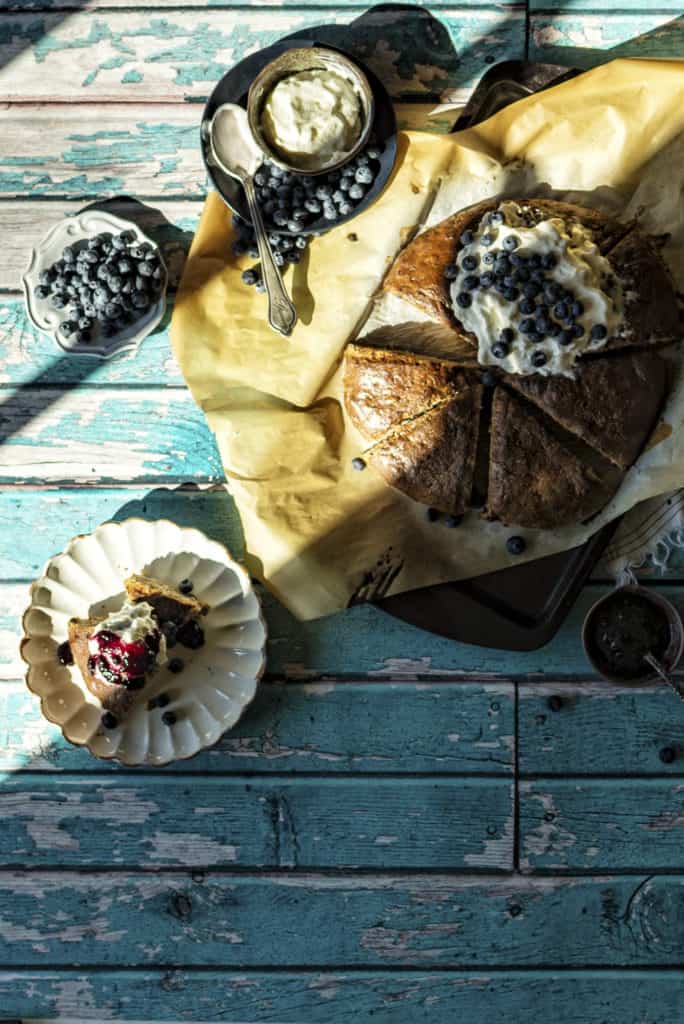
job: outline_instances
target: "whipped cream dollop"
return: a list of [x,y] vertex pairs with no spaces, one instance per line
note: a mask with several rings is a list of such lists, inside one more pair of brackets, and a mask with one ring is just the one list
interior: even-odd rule
[[314,169],[325,166],[341,158],[352,149],[361,134],[362,126],[361,101],[354,83],[337,72],[320,67],[292,74],[278,82],[266,99],[262,113],[262,129],[268,142],[292,164],[305,169]]
[[113,612],[97,625],[88,639],[89,669],[94,676],[105,682],[130,686],[133,681],[141,679],[155,668],[166,663],[166,639],[160,628],[149,603],[142,601],[134,604],[127,602],[117,611]]
[[623,295],[620,281],[584,226],[555,217],[533,224],[524,207],[509,200],[483,217],[476,230],[464,232],[456,263],[446,270],[452,281],[450,292],[455,317],[478,338],[478,361],[484,365],[496,365],[510,373],[573,376],[576,359],[584,353],[599,350],[618,332],[623,320]]

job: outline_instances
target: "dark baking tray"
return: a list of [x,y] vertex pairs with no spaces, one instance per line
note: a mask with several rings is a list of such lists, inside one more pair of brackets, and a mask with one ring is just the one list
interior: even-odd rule
[[[374,602],[383,610],[411,624],[458,641],[489,647],[513,650],[535,650],[549,642],[562,623],[617,526],[617,520],[601,529],[584,544],[574,549],[467,580],[409,591]],[[484,74],[453,129],[460,130],[481,122],[511,103],[573,77],[580,72],[564,66],[517,61],[506,61],[493,66]]]

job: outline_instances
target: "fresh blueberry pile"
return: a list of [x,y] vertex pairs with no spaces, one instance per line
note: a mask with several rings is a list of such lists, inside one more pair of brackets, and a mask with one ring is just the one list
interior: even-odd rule
[[60,333],[66,337],[74,336],[78,343],[90,343],[97,328],[107,337],[114,336],[129,324],[141,318],[158,299],[164,283],[164,269],[157,250],[148,242],[138,242],[133,231],[124,231],[119,234],[102,233],[82,244],[78,243],[65,248],[60,259],[39,274],[39,284],[34,290],[37,298],[50,301],[54,309],[65,310],[67,317],[59,326]]
[[[507,358],[518,332],[531,347],[552,338],[565,347],[585,335],[585,327],[577,320],[584,312],[584,306],[575,295],[552,278],[551,274],[557,263],[554,253],[525,255],[517,252],[521,240],[514,234],[506,235],[500,248],[496,248],[496,225],[503,223],[504,217],[499,210],[488,215],[489,230],[480,236],[480,253],[470,252],[462,258],[462,269],[468,273],[462,278],[462,288],[456,296],[456,304],[463,309],[471,307],[476,291],[492,290],[500,294],[507,302],[516,303],[516,310],[511,315],[511,326],[504,328],[491,347],[492,355],[499,360]],[[606,338],[608,329],[601,323],[591,327],[590,338],[596,343]],[[532,353],[531,361],[534,367],[542,367],[549,361],[546,353],[540,349]],[[445,280],[454,281],[459,274],[458,264],[452,263],[445,268]],[[466,230],[459,239],[462,246],[470,246],[475,239],[474,231]]]
[[[372,144],[341,168],[318,176],[292,174],[269,162],[263,164],[254,177],[256,192],[276,264],[281,267],[299,262],[308,244],[311,225],[323,218],[332,228],[337,220],[351,215],[368,193],[380,169],[381,146]],[[254,259],[259,258],[255,233],[251,224],[234,214],[233,223],[238,235],[231,248],[236,255],[247,254]],[[257,291],[265,291],[259,265],[245,270],[242,275],[243,283],[257,287]]]

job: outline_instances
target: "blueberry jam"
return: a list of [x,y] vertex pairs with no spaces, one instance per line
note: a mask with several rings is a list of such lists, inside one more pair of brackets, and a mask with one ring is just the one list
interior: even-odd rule
[[671,639],[671,631],[667,616],[663,609],[646,598],[634,593],[616,593],[601,606],[590,621],[587,638],[587,649],[591,657],[605,674],[626,679],[642,678],[652,673],[645,661],[643,656],[650,652],[657,660],[662,661]]
[[142,639],[127,643],[117,634],[108,630],[102,630],[89,637],[89,648],[91,654],[88,660],[88,670],[94,675],[98,675],[106,682],[125,686],[131,689],[139,689],[144,683],[144,676],[154,667],[160,643],[159,634],[149,633]]
[[191,620],[186,623],[178,630],[177,637],[178,641],[184,646],[190,649],[197,649],[203,646],[205,639],[203,630],[195,620]]

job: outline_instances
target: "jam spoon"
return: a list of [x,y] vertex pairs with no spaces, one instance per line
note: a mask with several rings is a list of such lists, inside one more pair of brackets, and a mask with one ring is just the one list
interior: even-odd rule
[[255,232],[263,279],[268,297],[268,318],[271,328],[285,336],[290,336],[297,321],[296,309],[288,296],[278,268],[275,263],[259,206],[256,198],[253,177],[263,162],[263,155],[252,136],[245,109],[235,104],[226,103],[219,107],[212,118],[209,130],[209,146],[211,158],[226,173],[240,182],[245,192]]

